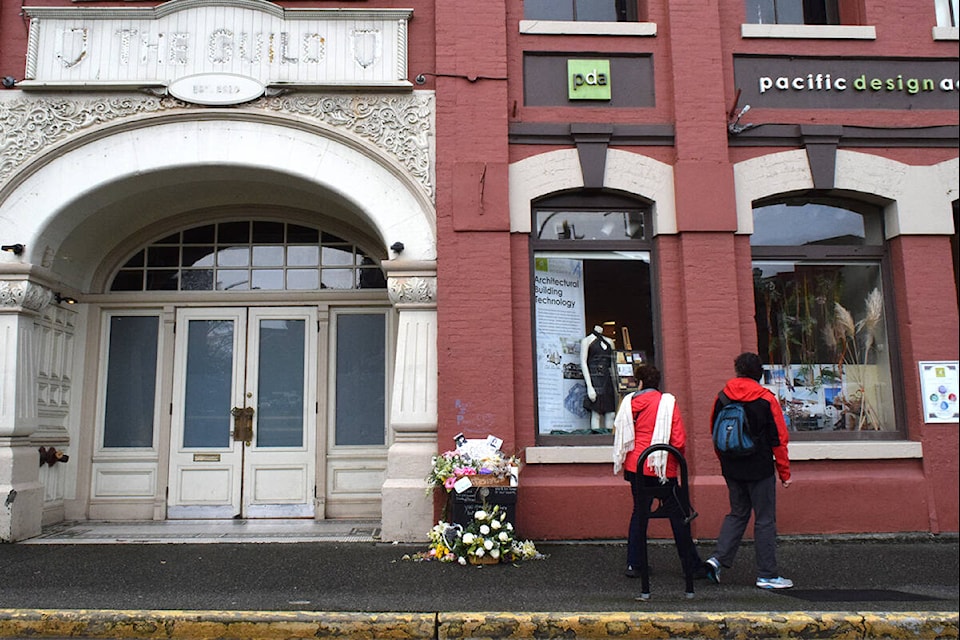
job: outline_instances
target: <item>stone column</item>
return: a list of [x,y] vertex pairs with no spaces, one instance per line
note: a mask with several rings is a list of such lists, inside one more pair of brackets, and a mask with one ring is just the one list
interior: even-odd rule
[[433,498],[428,494],[425,479],[430,470],[432,457],[437,453],[437,353],[436,268],[434,262],[411,262],[390,261],[382,263],[388,275],[388,289],[390,298],[398,312],[397,344],[390,418],[391,436],[387,462],[387,474],[382,491],[382,540],[412,542],[426,540],[426,534],[433,525]]
[[52,294],[49,290],[26,280],[8,277],[0,280],[0,542],[14,542],[41,534],[43,507],[43,488],[39,476],[38,450],[31,445],[30,437],[39,425],[37,403],[37,374],[39,363],[39,347],[35,321],[41,309],[51,301]]

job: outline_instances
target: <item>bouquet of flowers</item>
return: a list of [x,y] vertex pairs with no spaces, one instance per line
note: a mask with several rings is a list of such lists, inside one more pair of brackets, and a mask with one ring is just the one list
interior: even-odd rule
[[482,509],[476,511],[471,521],[466,527],[441,521],[431,529],[428,535],[430,543],[428,551],[420,559],[431,560],[435,559],[444,562],[457,562],[462,565],[471,564],[491,564],[543,558],[532,541],[521,541],[516,538],[513,524],[506,520],[506,513],[500,511],[499,504],[490,508],[485,504]]
[[469,562],[474,564],[491,563],[499,562],[502,558],[506,559],[511,552],[515,541],[513,523],[503,521],[506,514],[499,512],[499,505],[495,505],[491,511],[481,509],[476,511],[474,517],[460,538],[461,545],[460,549],[461,555]]
[[431,470],[426,478],[428,494],[433,488],[444,488],[448,493],[452,490],[457,480],[463,477],[482,475],[503,479],[518,476],[520,464],[518,456],[506,456],[497,448],[490,446],[464,446],[433,456]]

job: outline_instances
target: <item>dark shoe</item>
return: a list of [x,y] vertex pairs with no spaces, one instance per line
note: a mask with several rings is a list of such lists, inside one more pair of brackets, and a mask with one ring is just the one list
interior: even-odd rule
[[630,578],[635,578],[640,577],[639,569],[637,569],[632,566],[628,565],[625,571],[625,575]]
[[705,562],[706,576],[712,583],[720,584],[720,576],[721,570],[720,563],[716,558],[712,557]]

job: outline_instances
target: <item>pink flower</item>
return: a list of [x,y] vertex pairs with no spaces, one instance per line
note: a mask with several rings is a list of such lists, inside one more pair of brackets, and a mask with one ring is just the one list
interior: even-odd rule
[[452,490],[456,481],[457,480],[453,477],[448,477],[444,482],[444,487],[448,490]]

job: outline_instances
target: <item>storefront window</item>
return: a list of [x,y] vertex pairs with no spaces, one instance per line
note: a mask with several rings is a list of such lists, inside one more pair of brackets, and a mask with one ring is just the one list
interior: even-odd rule
[[[654,317],[651,289],[651,253],[646,231],[648,208],[644,203],[616,196],[589,198],[565,196],[543,201],[533,208],[536,235],[533,239],[533,306],[535,341],[538,442],[550,444],[604,443],[611,439],[613,414],[622,396],[636,388],[632,375],[633,362],[655,360]],[[598,354],[586,350],[592,342],[609,345]],[[586,376],[600,399],[588,401]]]
[[790,430],[812,439],[849,437],[853,434],[888,434],[897,430],[892,354],[888,329],[888,303],[883,280],[883,240],[880,212],[856,205],[846,206],[810,200],[777,203],[754,207],[754,233],[751,239],[759,352],[766,362],[764,384],[779,397]]

